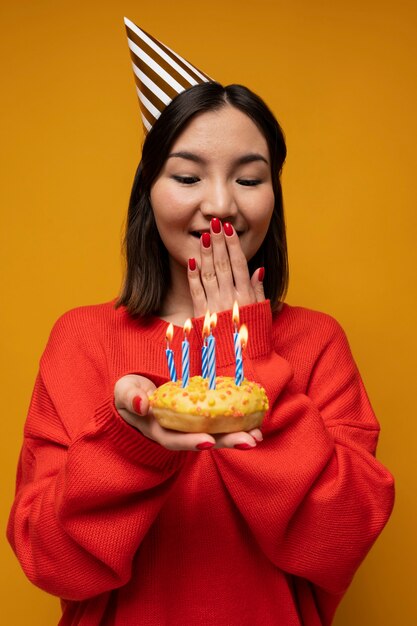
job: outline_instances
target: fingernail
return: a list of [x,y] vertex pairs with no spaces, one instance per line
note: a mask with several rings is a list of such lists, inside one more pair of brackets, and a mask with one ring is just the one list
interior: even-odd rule
[[195,258],[190,258],[189,257],[188,264],[190,271],[194,271],[196,268],[196,262]]
[[233,226],[229,222],[225,222],[224,224],[223,222],[223,227],[224,231],[227,236],[232,236],[234,232]]
[[263,267],[262,266],[259,270],[258,274],[258,278],[259,282],[263,282],[265,274],[265,268]]
[[215,445],[213,442],[203,442],[195,446],[199,450],[207,450],[211,448]]
[[261,435],[260,437],[256,437],[252,435],[257,443],[261,443],[259,442],[263,441],[263,436]]
[[252,446],[246,443],[240,443],[242,444],[237,444],[233,447],[236,449],[243,450],[248,450],[253,448],[257,446]]
[[211,222],[211,226],[213,233],[218,234],[221,232],[221,223],[219,219],[215,217],[216,218],[212,218]]
[[204,234],[203,232],[201,239],[202,239],[202,243],[204,248],[209,248],[210,246],[211,238],[210,233],[205,232]]
[[136,413],[140,415],[141,413],[141,406],[142,400],[140,396],[136,396],[133,398],[132,405],[135,412]]

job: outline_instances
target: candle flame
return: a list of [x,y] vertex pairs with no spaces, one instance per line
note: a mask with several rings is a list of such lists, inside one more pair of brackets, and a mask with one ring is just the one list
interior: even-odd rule
[[203,337],[208,337],[208,336],[210,333],[210,314],[208,310],[207,311],[205,315],[203,327]]
[[173,337],[174,330],[173,325],[171,322],[168,326],[166,333],[166,340],[169,342],[171,342]]
[[212,313],[210,317],[210,327],[213,331],[214,330],[217,324],[217,315],[216,313]]
[[237,327],[239,324],[239,309],[237,301],[235,301],[233,305],[233,314],[232,314],[234,325]]
[[187,337],[189,334],[192,328],[192,324],[191,319],[188,318],[185,322],[184,325],[184,335]]
[[245,349],[248,341],[248,330],[246,325],[242,324],[239,330],[238,334],[239,336],[239,340],[243,351]]

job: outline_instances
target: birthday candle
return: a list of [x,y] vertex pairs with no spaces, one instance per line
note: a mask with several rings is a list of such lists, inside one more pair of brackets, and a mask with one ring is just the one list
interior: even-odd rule
[[202,377],[204,378],[208,378],[208,350],[207,341],[205,338],[204,341],[202,348]]
[[[240,349],[240,357],[239,376],[240,382],[236,382],[237,385],[239,385],[243,382],[244,378],[243,363],[243,352],[246,347],[248,339],[248,330],[245,324],[242,324],[239,330],[238,335],[238,341]],[[236,374],[238,369],[238,366],[236,366]]]
[[238,332],[234,332],[234,343],[236,363],[235,374],[235,383],[238,387],[242,384],[243,378],[243,363],[241,346]]
[[208,351],[207,338],[210,333],[210,314],[208,310],[205,316],[203,328],[203,335],[202,358],[202,378],[208,378]]
[[187,387],[189,383],[189,346],[188,335],[192,327],[191,319],[187,319],[184,325],[184,339],[182,343],[182,388]]
[[216,358],[215,354],[216,346],[216,342],[212,332],[216,326],[217,322],[217,316],[214,312],[210,317],[210,326],[211,330],[210,334],[208,338],[208,367],[209,389],[216,389]]
[[167,330],[166,335],[167,347],[166,351],[166,355],[169,373],[170,379],[171,381],[176,382],[177,380],[177,375],[175,367],[174,358],[174,354],[172,350],[171,350],[169,346],[173,336],[173,325],[174,324],[170,323]]
[[238,305],[236,300],[233,306],[233,315],[234,331],[233,335],[235,355],[235,384],[239,386],[242,384],[243,378],[243,363],[241,345],[239,337],[238,329],[239,323],[239,310]]

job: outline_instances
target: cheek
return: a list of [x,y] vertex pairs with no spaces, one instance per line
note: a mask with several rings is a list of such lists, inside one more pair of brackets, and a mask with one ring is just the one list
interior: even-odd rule
[[243,247],[246,258],[249,260],[253,257],[260,247],[268,229],[273,212],[275,203],[275,197],[271,188],[271,191],[265,190],[265,192],[254,198],[250,208],[247,213],[246,216],[250,231],[245,243]]
[[260,234],[263,230],[267,230],[274,209],[275,201],[273,190],[266,190],[261,194],[253,198],[250,208],[248,207],[247,217],[251,227]]
[[170,185],[156,184],[151,190],[150,198],[157,223],[164,221],[169,221],[172,225],[176,222],[180,223],[189,217],[190,208],[193,203],[190,194],[185,194],[183,190],[177,188]]

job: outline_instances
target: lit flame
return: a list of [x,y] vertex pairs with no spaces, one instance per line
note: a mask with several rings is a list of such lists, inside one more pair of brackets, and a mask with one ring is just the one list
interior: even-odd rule
[[168,326],[166,333],[166,338],[167,342],[171,342],[173,337],[174,330],[173,325],[171,322]]
[[203,337],[206,338],[210,333],[210,314],[208,310],[207,311],[205,315],[203,327]]
[[243,351],[245,349],[248,341],[248,330],[246,325],[242,324],[238,332],[239,340]]
[[187,337],[189,334],[192,328],[192,324],[191,319],[187,319],[184,324],[184,335]]
[[217,315],[216,313],[212,313],[210,317],[210,327],[213,331],[216,326],[217,324]]
[[239,309],[237,301],[235,301],[233,305],[233,314],[232,316],[233,318],[233,322],[236,328],[237,327],[239,326]]

